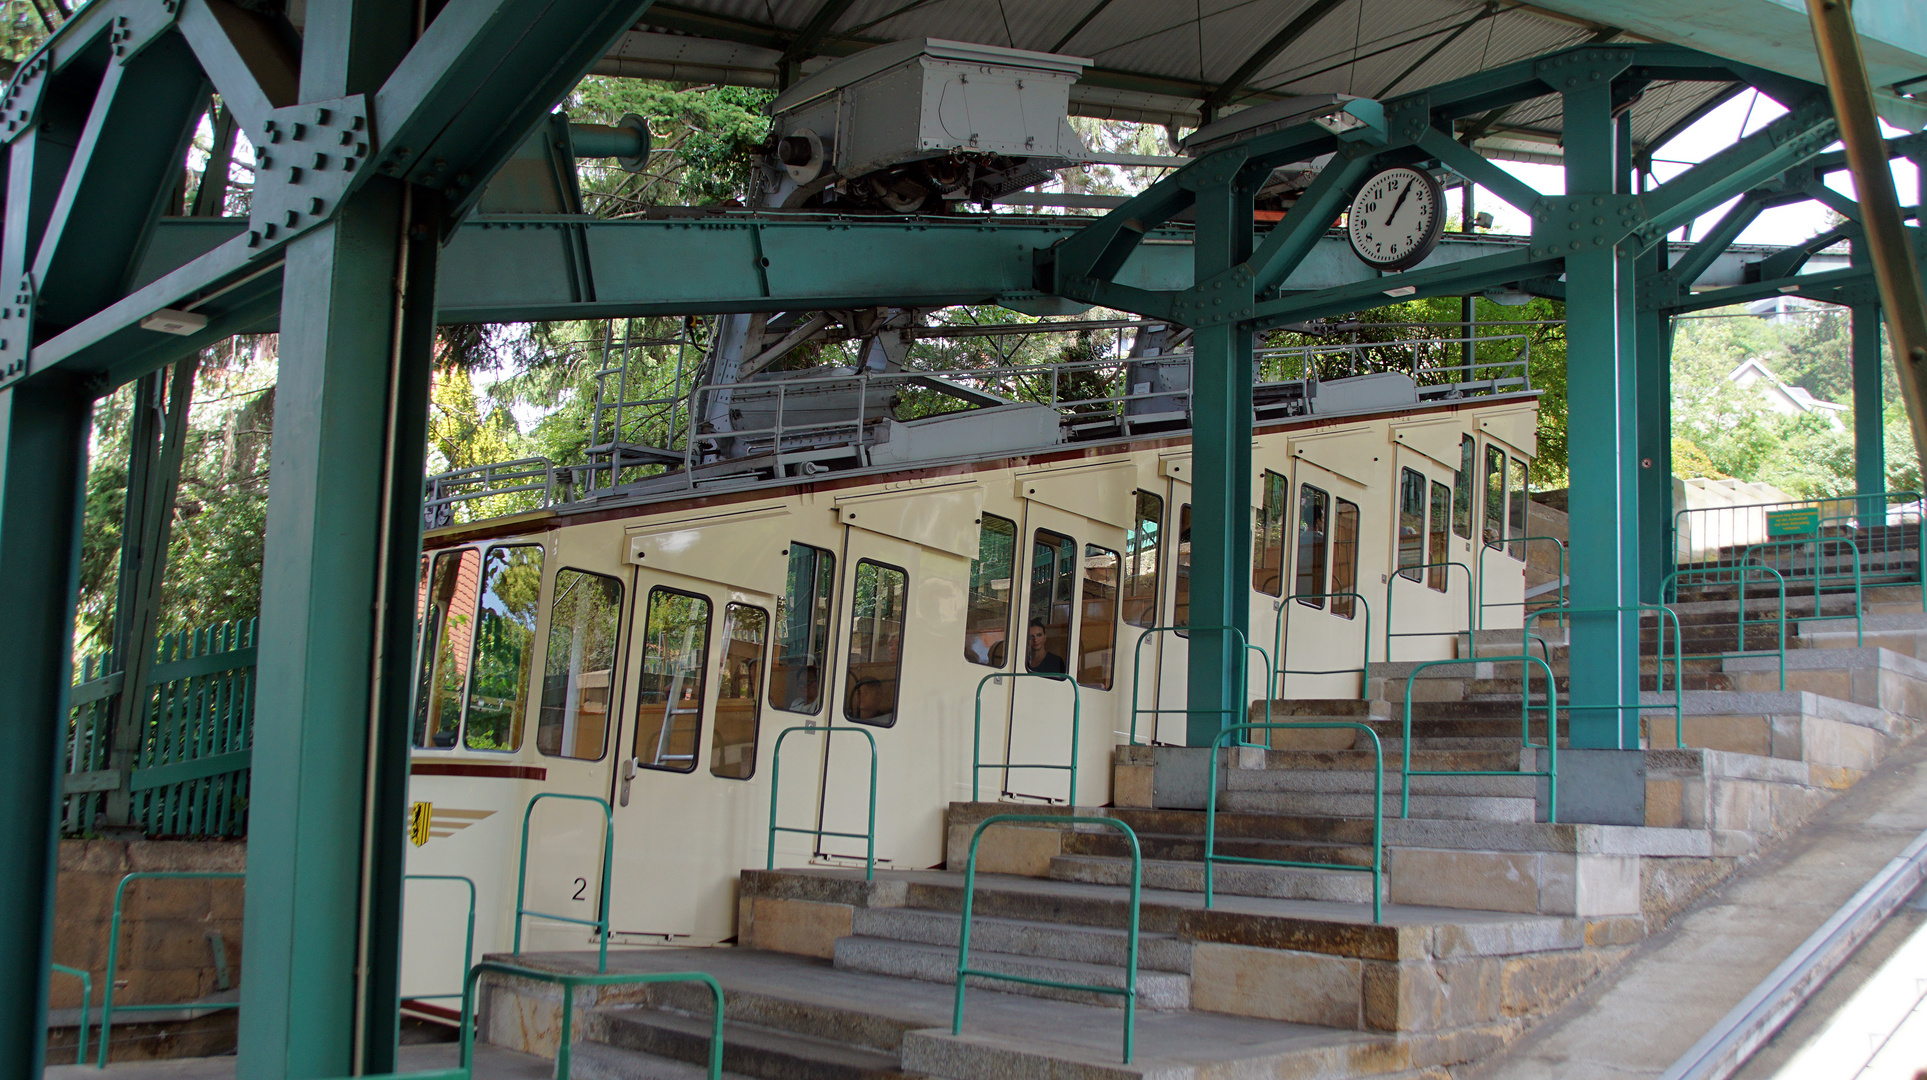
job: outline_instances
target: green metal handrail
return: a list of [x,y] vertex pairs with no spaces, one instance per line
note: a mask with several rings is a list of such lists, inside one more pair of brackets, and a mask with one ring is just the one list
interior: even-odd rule
[[[599,972],[606,972],[609,939],[611,878],[613,851],[613,811],[608,801],[599,797],[555,792],[542,792],[531,798],[525,808],[519,859],[513,953],[520,955],[524,917],[528,915],[597,928],[599,943]],[[604,812],[605,830],[601,867],[600,918],[591,920],[532,910],[525,907],[526,876],[529,830],[533,808],[544,799],[583,801],[595,804]]]
[[432,1074],[413,1074],[413,1080],[469,1080],[473,1073],[475,986],[481,974],[488,972],[550,983],[563,988],[554,1080],[570,1080],[574,1004],[577,988],[676,982],[701,982],[709,988],[713,1001],[713,1020],[706,1075],[712,1080],[721,1080],[724,1045],[724,994],[716,978],[704,972],[585,974],[549,972],[486,960],[471,968],[464,984],[460,1062],[458,1069]]
[[[1371,612],[1368,601],[1361,594],[1354,592],[1334,592],[1329,593],[1295,593],[1283,597],[1274,620],[1274,648],[1277,682],[1275,696],[1282,700],[1285,696],[1285,677],[1290,674],[1312,675],[1361,673],[1360,700],[1369,697],[1368,677],[1371,634]],[[1364,608],[1363,631],[1363,655],[1360,667],[1328,670],[1290,669],[1283,666],[1290,609],[1294,601],[1304,599],[1326,599],[1352,596]]]
[[[1527,550],[1529,557],[1529,543],[1536,541],[1553,543],[1558,553],[1557,572],[1554,579],[1556,606],[1563,606],[1568,602],[1569,585],[1567,569],[1568,549],[1564,539],[1548,535],[1522,537],[1501,541],[1484,541],[1480,555],[1481,570],[1483,571],[1485,558],[1496,549],[1502,551],[1508,544],[1517,543],[1528,545]],[[1485,609],[1502,606],[1519,606],[1523,609],[1530,600],[1526,599],[1515,602],[1488,602],[1484,600],[1486,579],[1482,572],[1478,580],[1480,626],[1482,630]],[[1524,562],[1529,566],[1529,558]],[[1510,552],[1504,552],[1510,558]]]
[[[1476,581],[1469,566],[1456,560],[1399,567],[1387,578],[1385,611],[1386,639],[1384,655],[1390,661],[1392,638],[1414,636],[1443,636],[1448,631],[1392,632],[1394,586],[1402,579],[1429,589],[1429,585],[1407,576],[1418,571],[1442,567],[1457,567],[1466,574],[1466,586],[1468,658],[1476,657],[1477,601]],[[1449,594],[1449,569],[1447,569],[1447,591],[1441,595]]]
[[[1548,608],[1529,613],[1522,624],[1522,651],[1530,652],[1527,640],[1532,620],[1546,614],[1559,614],[1569,628],[1572,616],[1632,612],[1654,612],[1659,614],[1656,647],[1656,692],[1664,692],[1664,639],[1666,618],[1671,617],[1673,626],[1674,656],[1674,699],[1672,709],[1675,722],[1676,748],[1685,748],[1683,737],[1683,642],[1680,621],[1676,612],[1664,605],[1635,604],[1618,606]],[[1568,710],[1611,708],[1619,713],[1629,708],[1643,712],[1647,709],[1640,703],[1613,705],[1580,705],[1569,699]]]
[[[472,958],[477,901],[477,889],[471,878],[459,875],[419,874],[404,875],[404,881],[456,881],[467,885],[468,898],[463,970],[468,971],[472,966]],[[410,1000],[433,1000],[463,997],[463,991],[441,994],[411,995]]]
[[[53,962],[50,966],[53,973],[63,974],[80,979],[82,984],[82,995],[79,1010],[78,1033],[78,1044],[76,1064],[85,1065],[87,1058],[89,1027],[89,1010],[92,993],[92,979],[88,971]],[[104,1042],[107,1035],[103,1034]]]
[[[1033,815],[1010,814],[989,816],[977,825],[971,839],[966,867],[953,1011],[952,1036],[961,1035],[966,978],[972,976],[1066,990],[1122,996],[1125,1000],[1125,1020],[1123,1038],[1123,1063],[1130,1064],[1133,1058],[1142,869],[1141,847],[1134,829],[1123,821],[1105,817]],[[1132,855],[1125,986],[1121,988],[1073,983],[971,969],[968,962],[978,846],[985,828],[1003,823],[1041,823],[1057,825],[1091,824],[1120,830],[1130,843]]]
[[[1557,767],[1557,688],[1550,666],[1539,659],[1522,654],[1515,656],[1437,660],[1418,663],[1408,675],[1404,695],[1401,765],[1401,818],[1409,817],[1411,776],[1542,776],[1548,779],[1548,823],[1556,823]],[[1547,751],[1548,768],[1544,770],[1414,770],[1412,764],[1415,754],[1412,739],[1412,692],[1415,679],[1423,670],[1440,666],[1507,662],[1539,665],[1545,672],[1548,700],[1544,706],[1531,706],[1529,699],[1529,677],[1522,666],[1521,718],[1522,722],[1522,749],[1543,749]],[[1540,746],[1530,741],[1529,714],[1533,708],[1544,708],[1547,716],[1547,745]]]
[[[1878,500],[1876,512],[1884,528],[1891,503],[1897,501],[1927,504],[1927,500],[1919,491],[1883,491],[1879,492],[1736,506],[1685,508],[1675,512],[1672,524],[1673,550],[1677,558],[1684,517],[1689,514],[1710,515],[1758,510],[1764,513],[1769,510],[1852,502],[1856,506],[1855,520],[1869,516],[1858,509],[1869,500]],[[1916,511],[1914,524],[1916,532],[1916,580],[1921,587],[1923,611],[1927,611],[1927,513]],[[1844,520],[1837,515],[1827,520]]]
[[[1382,923],[1384,757],[1382,743],[1376,731],[1366,724],[1346,721],[1294,721],[1259,724],[1248,723],[1229,728],[1215,738],[1208,759],[1207,835],[1204,856],[1205,909],[1211,909],[1214,904],[1214,864],[1218,862],[1360,872],[1372,874],[1373,922]],[[1350,729],[1363,732],[1371,738],[1374,760],[1372,863],[1367,867],[1347,864],[1253,858],[1215,854],[1218,777],[1217,761],[1225,736],[1240,728],[1293,729]]]
[[[997,672],[982,677],[976,687],[973,741],[972,802],[980,801],[979,783],[981,771],[987,768],[1019,769],[1068,770],[1070,777],[1067,805],[1075,805],[1077,770],[1081,724],[1081,696],[1079,684],[1066,675],[1037,672]],[[1073,703],[1070,742],[1070,763],[1066,765],[1022,764],[1006,761],[999,763],[981,763],[982,690],[987,683],[1007,678],[1042,678],[1070,684],[1073,696]],[[1010,750],[1010,735],[1007,729],[1006,760]],[[1012,690],[1013,707],[1011,711],[1014,726],[1015,686]]]
[[[1241,722],[1249,713],[1249,653],[1256,652],[1265,663],[1266,685],[1265,703],[1267,720],[1270,714],[1271,661],[1262,648],[1249,643],[1242,629],[1230,625],[1212,626],[1167,625],[1145,628],[1134,648],[1134,656],[1129,743],[1135,745],[1139,714],[1151,714],[1154,718],[1149,742],[1156,742],[1156,716],[1168,713],[1214,712],[1222,715],[1239,714],[1232,719],[1233,723]],[[1139,701],[1144,643],[1156,634],[1177,633],[1184,637],[1194,633],[1214,633],[1230,632],[1236,635],[1240,647],[1238,684],[1244,688],[1245,704],[1242,708],[1223,708],[1208,710],[1193,710],[1189,708],[1140,708]],[[1161,692],[1153,701],[1161,701]]]
[[[1739,574],[1736,622],[1738,647],[1735,652],[1717,655],[1728,656],[1767,655],[1767,651],[1747,649],[1745,641],[1746,625],[1746,574],[1752,572],[1771,574],[1778,583],[1778,619],[1779,629],[1773,654],[1777,655],[1779,667],[1779,690],[1786,691],[1786,641],[1787,599],[1785,577],[1771,566],[1741,566],[1675,570],[1662,579],[1660,594],[1662,598],[1670,596],[1677,602],[1680,579],[1685,576]],[[1727,580],[1717,577],[1713,580],[1697,582],[1701,585],[1726,584]]]
[[[1789,548],[1801,545],[1844,544],[1852,555],[1853,605],[1853,618],[1856,623],[1856,645],[1864,645],[1864,586],[1860,553],[1857,546],[1849,538],[1806,538],[1765,542],[1747,545],[1742,554],[1741,566],[1750,565],[1755,551],[1762,548]],[[1826,616],[1821,613],[1821,583],[1830,578],[1838,579],[1840,575],[1817,572],[1810,576],[1814,584],[1814,610],[1813,621],[1831,621],[1845,619],[1849,616]],[[1816,557],[1824,558],[1823,554],[1816,552]]]
[[138,880],[219,879],[243,879],[244,872],[188,871],[144,871],[126,874],[117,885],[112,915],[107,963],[105,971],[97,1067],[106,1068],[110,1042],[112,1019],[115,1011],[153,1011],[183,1009],[239,1009],[240,1002],[122,1005],[116,1006],[114,998],[125,893],[128,883]]
[[[772,752],[770,815],[766,869],[774,869],[776,832],[789,832],[815,836],[819,842],[824,836],[866,840],[866,881],[874,880],[878,753],[874,737],[863,727],[846,727],[799,725],[784,729],[778,734]],[[825,754],[827,758],[828,736],[839,733],[854,733],[862,735],[869,744],[871,756],[868,829],[864,834],[792,827],[780,827],[776,824],[780,775],[780,753],[784,739],[795,731],[825,734]]]

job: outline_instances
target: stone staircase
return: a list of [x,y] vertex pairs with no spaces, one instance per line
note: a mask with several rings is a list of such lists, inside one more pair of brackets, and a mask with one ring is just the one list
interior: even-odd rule
[[[976,1080],[1012,1078],[1429,1077],[1488,1055],[1560,1004],[1752,856],[1872,770],[1927,722],[1927,625],[1917,588],[1883,585],[1865,592],[1866,645],[1856,642],[1850,615],[1853,597],[1808,590],[1796,616],[1790,596],[1784,691],[1778,655],[1761,655],[1781,641],[1778,619],[1758,620],[1755,588],[1740,620],[1737,588],[1699,590],[1679,605],[1685,643],[1680,748],[1675,748],[1671,659],[1661,686],[1651,625],[1645,630],[1644,752],[1610,752],[1617,782],[1644,793],[1629,819],[1585,804],[1586,752],[1561,748],[1560,822],[1551,823],[1545,781],[1522,775],[1414,776],[1410,816],[1399,816],[1399,771],[1406,755],[1424,771],[1517,773],[1542,769],[1545,751],[1521,747],[1520,664],[1500,661],[1428,669],[1413,679],[1412,743],[1404,744],[1403,698],[1414,663],[1373,664],[1366,700],[1270,702],[1272,720],[1339,720],[1368,726],[1384,751],[1384,920],[1371,919],[1375,758],[1368,738],[1350,728],[1275,731],[1269,745],[1233,748],[1213,763],[1201,748],[1126,746],[1115,751],[1112,806],[1092,808],[957,802],[947,814],[949,869],[877,873],[827,867],[742,873],[738,948],[612,952],[611,970],[708,970],[725,985],[730,1075],[776,1079],[918,1076]],[[984,817],[1009,812],[1113,817],[1135,829],[1143,852],[1136,1061],[1120,1063],[1122,997],[996,980],[972,980],[961,1035],[949,1033],[966,849]],[[970,960],[974,970],[1109,987],[1126,986],[1128,848],[1115,830],[1068,822],[993,827],[980,844]],[[583,992],[577,1077],[696,1077],[708,1043],[708,995],[694,987],[661,985]],[[552,986],[491,979],[482,1011],[488,1040],[552,1056],[558,995]],[[1205,803],[1216,773],[1218,854],[1350,867],[1354,869],[1217,864],[1214,907],[1203,907]],[[1570,661],[1563,635],[1551,627],[1533,644],[1563,686]],[[560,970],[592,970],[593,954],[522,956],[522,962]],[[1481,654],[1519,640],[1514,630],[1481,635]],[[1546,741],[1544,712],[1523,726],[1534,743]]]

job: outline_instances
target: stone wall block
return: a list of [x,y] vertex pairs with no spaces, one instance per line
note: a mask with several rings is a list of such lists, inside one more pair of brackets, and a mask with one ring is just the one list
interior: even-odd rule
[[1352,1029],[1361,1027],[1361,962],[1356,959],[1234,945],[1200,942],[1193,946],[1191,1004],[1193,1009],[1291,1022]]

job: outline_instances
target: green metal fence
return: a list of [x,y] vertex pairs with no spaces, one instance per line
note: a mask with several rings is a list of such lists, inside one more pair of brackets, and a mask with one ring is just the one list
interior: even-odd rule
[[[1015,769],[1031,769],[1069,772],[1069,784],[1066,803],[1076,806],[1078,756],[1081,725],[1081,695],[1079,684],[1065,675],[1036,672],[999,672],[982,677],[976,689],[974,710],[973,745],[972,802],[980,801],[979,779],[984,769],[1005,769],[1006,775],[1003,794],[1009,794],[1008,773]],[[982,691],[993,680],[1001,681],[1005,677],[1014,679],[1025,678],[1042,678],[1068,684],[1072,692],[1072,702],[1068,765],[1023,763],[1009,761],[1011,739],[1007,728],[1005,761],[986,763],[981,760]],[[1015,699],[1015,685],[1012,689],[1013,704]]]
[[1392,632],[1394,588],[1400,580],[1430,589],[1430,583],[1417,576],[1420,571],[1440,570],[1446,585],[1444,590],[1430,590],[1442,596],[1449,594],[1450,582],[1450,569],[1456,567],[1466,575],[1467,624],[1463,632],[1467,637],[1468,657],[1476,656],[1476,634],[1478,627],[1478,595],[1473,572],[1464,562],[1446,561],[1401,567],[1386,579],[1386,596],[1384,608],[1385,632],[1384,656],[1387,661],[1391,660],[1393,638],[1456,635],[1460,631],[1436,631]]
[[1158,717],[1165,714],[1190,714],[1191,708],[1161,708],[1161,687],[1153,692],[1153,704],[1150,708],[1140,707],[1141,678],[1144,656],[1143,646],[1156,635],[1171,633],[1187,638],[1192,634],[1229,633],[1236,636],[1239,649],[1239,667],[1236,684],[1244,688],[1244,706],[1206,711],[1221,714],[1223,724],[1241,723],[1247,718],[1249,710],[1249,654],[1256,653],[1263,664],[1266,720],[1270,717],[1271,687],[1273,680],[1271,659],[1261,647],[1250,643],[1241,628],[1233,626],[1211,626],[1167,625],[1144,629],[1134,648],[1129,743],[1135,745],[1140,714],[1151,716],[1151,731],[1146,743],[1155,744]]
[[[599,945],[598,971],[606,972],[609,939],[611,878],[613,853],[613,810],[606,800],[594,796],[549,792],[542,792],[531,798],[525,808],[518,865],[513,952],[520,955],[525,915],[595,928]],[[599,918],[592,920],[529,909],[525,905],[527,859],[530,825],[533,809],[543,799],[573,800],[592,803],[602,811],[605,821],[604,839],[601,862],[601,887],[599,899]]]
[[[1102,817],[1007,814],[988,817],[977,825],[969,846],[961,914],[961,926],[954,995],[952,1035],[961,1035],[966,981],[968,977],[994,979],[1030,985],[1124,997],[1123,1064],[1133,1061],[1142,878],[1142,852],[1135,830],[1123,821]],[[985,830],[995,824],[1040,823],[1061,826],[1083,824],[1119,829],[1130,843],[1132,858],[1128,919],[1125,985],[1120,987],[1073,983],[969,968],[968,964],[978,844]]]
[[[1550,665],[1537,658],[1522,654],[1471,659],[1436,660],[1418,663],[1407,676],[1404,696],[1401,759],[1401,818],[1409,817],[1412,776],[1514,776],[1545,777],[1548,782],[1548,823],[1557,823],[1557,686]],[[1414,681],[1422,671],[1434,667],[1485,663],[1498,664],[1513,662],[1521,663],[1521,726],[1522,750],[1544,750],[1547,754],[1547,769],[1539,770],[1420,770],[1412,768],[1415,752],[1412,735]],[[1547,689],[1547,702],[1535,707],[1530,702],[1528,665],[1536,664],[1543,670]],[[1543,710],[1546,716],[1547,742],[1542,746],[1530,741],[1530,713],[1535,709]]]
[[[1809,621],[1819,621],[1853,619],[1856,624],[1856,645],[1864,645],[1864,599],[1865,581],[1860,550],[1852,539],[1828,537],[1770,541],[1748,545],[1743,551],[1741,566],[1755,566],[1754,556],[1763,549],[1787,552],[1788,563],[1782,572],[1783,579],[1812,581],[1814,588],[1814,611]],[[1853,610],[1851,615],[1825,615],[1822,609],[1822,589],[1828,582],[1843,583],[1849,581],[1852,586]],[[1812,547],[1806,573],[1801,573],[1795,563],[1798,548]],[[1838,553],[1843,548],[1851,557],[1846,571],[1839,570]],[[1828,545],[1834,550],[1836,562],[1831,572],[1825,562]]]
[[[1204,854],[1204,907],[1211,910],[1215,899],[1214,867],[1216,862],[1371,873],[1373,922],[1382,922],[1384,761],[1382,742],[1375,730],[1365,724],[1347,721],[1296,721],[1258,724],[1252,723],[1229,726],[1215,738],[1207,761],[1208,773],[1207,833]],[[1276,729],[1351,729],[1365,733],[1371,740],[1374,758],[1372,861],[1368,867],[1348,864],[1252,858],[1217,854],[1215,848],[1218,787],[1218,751],[1225,748],[1224,739],[1238,730],[1251,728]]]
[[78,978],[83,986],[78,1013],[78,1042],[76,1064],[86,1064],[89,1039],[89,1012],[93,985],[91,975],[88,971],[57,963],[50,964],[52,972]]
[[[1328,593],[1293,593],[1281,599],[1274,621],[1274,647],[1276,686],[1270,696],[1286,700],[1285,688],[1286,678],[1289,674],[1313,675],[1361,674],[1360,700],[1369,698],[1369,675],[1371,631],[1371,610],[1367,599],[1355,592],[1332,592]],[[1284,666],[1288,639],[1289,617],[1295,601],[1318,599],[1322,605],[1340,598],[1353,598],[1363,610],[1361,666],[1354,668],[1328,669],[1289,669]],[[1310,609],[1315,611],[1328,610],[1322,606]]]
[[[1676,748],[1683,748],[1683,689],[1684,659],[1680,621],[1676,612],[1664,605],[1637,604],[1618,606],[1545,608],[1528,614],[1521,627],[1521,652],[1529,652],[1531,622],[1542,615],[1555,615],[1570,627],[1573,616],[1634,613],[1636,619],[1647,612],[1657,615],[1655,628],[1656,640],[1655,689],[1662,694],[1665,690],[1666,636],[1666,619],[1672,619],[1673,662],[1673,711]],[[1637,701],[1629,704],[1605,705],[1581,705],[1568,698],[1569,711],[1610,709],[1620,714],[1629,709],[1642,713],[1654,710]],[[1526,678],[1526,672],[1522,664],[1522,685]]]
[[722,989],[714,976],[699,972],[583,974],[550,972],[493,961],[484,961],[471,967],[464,985],[461,1025],[461,1064],[455,1069],[413,1075],[414,1080],[433,1078],[468,1080],[473,1076],[476,984],[482,973],[493,973],[555,984],[563,989],[554,1076],[555,1080],[570,1080],[574,1011],[577,988],[665,983],[700,982],[710,990],[712,998],[711,1038],[706,1067],[708,1080],[720,1080],[722,1073],[725,1003]]
[[[1779,691],[1786,692],[1786,647],[1787,595],[1786,580],[1778,570],[1763,565],[1675,570],[1662,580],[1660,595],[1662,600],[1677,601],[1680,587],[1706,587],[1731,584],[1737,585],[1736,610],[1736,647],[1734,651],[1710,655],[1725,656],[1777,655],[1779,674]],[[1770,650],[1749,650],[1746,646],[1746,586],[1750,583],[1749,574],[1771,574],[1777,585],[1777,631],[1775,648]]]
[[[1676,560],[1683,569],[1731,565],[1737,551],[1752,545],[1802,532],[1814,537],[1845,540],[1868,559],[1869,575],[1878,583],[1900,580],[1927,585],[1927,560],[1921,557],[1927,545],[1927,520],[1922,493],[1915,491],[1887,491],[1746,505],[1687,508],[1674,512],[1673,541]],[[1927,587],[1923,587],[1922,608],[1927,611]]]
[[116,1011],[159,1011],[189,1009],[223,1010],[240,1008],[240,1002],[223,1002],[116,1004],[115,997],[125,895],[128,883],[139,880],[227,879],[244,879],[243,872],[187,871],[144,871],[126,874],[117,886],[112,915],[101,1016],[98,1061],[98,1067],[106,1068],[110,1046],[113,1016]]
[[[777,736],[772,752],[770,809],[766,869],[774,869],[776,835],[779,831],[815,836],[819,845],[825,836],[866,841],[866,880],[874,880],[878,757],[876,742],[870,731],[862,727],[848,727],[799,725],[784,729]],[[870,775],[867,828],[863,834],[777,825],[782,743],[789,735],[798,731],[825,735],[825,755],[827,759],[829,737],[836,734],[855,733],[865,738],[870,748]]]
[[70,690],[70,716],[63,762],[65,775],[61,827],[67,835],[91,833],[114,792],[127,788],[130,823],[152,836],[225,837],[245,835],[254,697],[255,621],[248,620],[174,633],[160,638],[144,689],[137,737],[120,740],[122,755],[115,754],[112,717],[124,688],[122,671],[111,654],[81,657],[76,665],[81,680]]

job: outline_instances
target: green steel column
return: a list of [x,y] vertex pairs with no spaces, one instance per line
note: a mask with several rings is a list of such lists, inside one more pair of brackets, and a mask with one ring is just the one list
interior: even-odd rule
[[[1190,601],[1190,624],[1196,626],[1232,626],[1248,630],[1251,544],[1252,332],[1234,322],[1224,321],[1195,328],[1192,373],[1193,463]],[[1195,633],[1189,643],[1187,744],[1208,747],[1226,724],[1242,722],[1247,689],[1237,681],[1244,661],[1243,650],[1228,634]],[[1244,262],[1252,252],[1252,191],[1234,166],[1197,194],[1196,279],[1202,284]],[[1224,308],[1250,305],[1252,293],[1248,279],[1226,282]]]
[[[1884,389],[1882,316],[1877,293],[1862,288],[1858,301],[1849,305],[1851,332],[1851,361],[1853,380],[1856,491],[1861,494],[1887,490],[1884,438]],[[1869,266],[1870,260],[1864,239],[1851,243],[1851,261],[1854,266]],[[1927,185],[1927,170],[1922,170],[1923,183]]]
[[[375,894],[399,887],[398,851],[383,834],[403,829],[392,791],[394,727],[406,723],[382,677],[406,662],[407,645],[383,641],[398,621],[376,607],[393,596],[392,567],[419,529],[420,419],[426,403],[425,380],[406,369],[423,336],[403,315],[402,274],[410,203],[402,184],[378,178],[345,203],[330,222],[294,239],[286,248],[268,530],[263,576],[244,949],[248,962],[237,1075],[243,1080],[280,1080],[391,1071],[395,1025],[393,999],[378,1001],[395,957],[375,953],[395,936],[381,921],[394,909]],[[409,45],[413,5],[344,0],[311,7],[305,30],[301,98],[310,101],[375,90]]]
[[1884,438],[1884,394],[1881,309],[1876,299],[1850,306],[1854,418],[1856,491],[1861,494],[1887,490]]
[[[1637,523],[1638,594],[1642,602],[1659,602],[1660,585],[1674,565],[1668,508],[1671,502],[1670,317],[1660,310],[1641,305],[1635,313],[1634,355],[1637,385]],[[1658,272],[1658,249],[1635,261],[1635,272]]]
[[[1574,570],[1570,601],[1577,607],[1623,606],[1637,602],[1638,450],[1631,437],[1637,381],[1627,308],[1633,297],[1629,262],[1608,245],[1581,249],[1567,255],[1568,429],[1570,552]],[[1577,748],[1628,748],[1637,746],[1637,712],[1617,709],[1637,687],[1636,619],[1610,614],[1575,617],[1572,636],[1570,744]],[[1600,77],[1564,94],[1566,201],[1609,218],[1618,174],[1610,79]]]
[[39,1080],[44,1060],[45,1013],[55,897],[60,760],[64,746],[87,441],[91,404],[89,397],[69,386],[40,384],[0,390],[0,608],[7,620],[7,644],[0,654],[0,746],[0,819],[8,823],[0,836],[0,962],[0,1080]]

